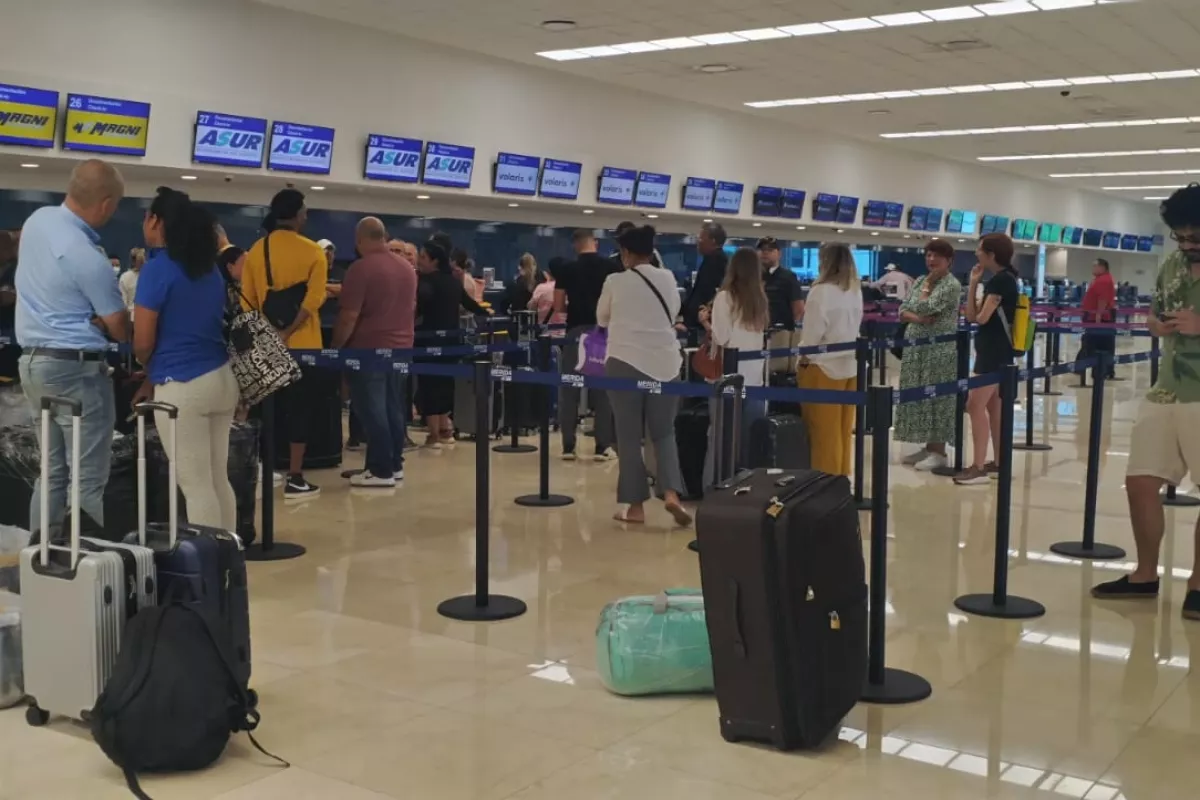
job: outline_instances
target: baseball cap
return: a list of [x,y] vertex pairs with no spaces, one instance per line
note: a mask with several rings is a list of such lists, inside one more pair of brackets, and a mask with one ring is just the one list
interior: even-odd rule
[[328,239],[322,239],[318,241],[318,244],[323,250],[327,250],[331,249],[336,250],[336,247],[332,241]]
[[776,238],[772,237],[762,237],[756,242],[756,250],[771,249],[777,250],[781,248]]

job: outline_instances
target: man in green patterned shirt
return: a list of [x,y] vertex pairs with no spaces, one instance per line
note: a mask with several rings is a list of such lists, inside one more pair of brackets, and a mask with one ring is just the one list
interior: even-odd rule
[[[1161,215],[1179,249],[1164,260],[1157,278],[1148,325],[1150,332],[1162,340],[1162,359],[1159,377],[1141,405],[1133,430],[1127,469],[1126,486],[1137,553],[1137,566],[1131,575],[1093,587],[1092,595],[1104,599],[1155,599],[1159,590],[1159,554],[1166,524],[1160,492],[1168,484],[1177,486],[1190,471],[1194,481],[1200,472],[1200,183],[1177,190],[1161,207]],[[1195,532],[1194,564],[1182,610],[1183,617],[1200,621],[1200,520]]]

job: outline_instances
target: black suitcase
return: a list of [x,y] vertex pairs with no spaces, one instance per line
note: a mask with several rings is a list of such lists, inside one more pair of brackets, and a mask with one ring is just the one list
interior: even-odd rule
[[[795,372],[778,372],[769,374],[768,385],[774,388],[786,388],[793,389],[797,388],[797,377]],[[801,408],[798,402],[769,401],[768,406],[769,413],[773,414],[801,416]]]
[[867,590],[858,517],[847,478],[813,471],[758,470],[742,472],[712,491],[698,512],[696,523],[702,582],[722,736],[728,741],[750,740],[770,743],[782,750],[817,747],[838,730],[842,719],[859,700],[867,674]]
[[767,417],[756,420],[751,424],[749,450],[749,468],[759,468],[809,469],[811,465],[811,448],[805,421],[798,416],[787,414],[773,414]]
[[683,409],[677,415],[675,421],[675,432],[678,455],[686,492],[685,500],[698,500],[704,496],[704,466],[708,447],[709,407],[705,404]]

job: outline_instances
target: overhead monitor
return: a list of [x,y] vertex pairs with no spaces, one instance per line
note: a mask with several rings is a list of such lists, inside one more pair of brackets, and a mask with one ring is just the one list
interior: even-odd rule
[[836,222],[843,224],[853,224],[857,221],[859,202],[859,198],[847,196],[840,196],[838,200],[837,207]]
[[334,128],[275,121],[273,125],[267,167],[272,170],[325,175],[330,173],[334,138]]
[[688,177],[685,182],[683,190],[682,208],[686,210],[699,211],[711,211],[713,206],[716,184],[715,179]]
[[422,179],[424,184],[455,188],[469,189],[472,180],[475,151],[473,147],[434,142],[430,142],[426,149]]
[[1137,240],[1137,251],[1147,253],[1152,252],[1154,245],[1153,236],[1139,236]]
[[1102,243],[1103,231],[1099,229],[1087,229],[1083,231],[1082,240],[1082,245],[1088,247],[1100,247]]
[[753,214],[757,216],[772,217],[782,217],[782,207],[783,191],[782,187],[759,186],[755,192],[753,200]]
[[813,208],[812,217],[814,221],[823,222],[834,222],[837,216],[837,212],[839,199],[837,195],[822,193],[818,193],[813,200]]
[[0,144],[44,148],[54,147],[57,128],[59,92],[55,91],[0,84]]
[[735,214],[739,213],[744,191],[744,184],[735,182],[717,181],[715,199],[713,209],[717,213]]
[[150,113],[150,103],[75,94],[68,94],[64,131],[63,149],[68,150],[140,157],[146,154]]
[[1108,231],[1103,233],[1102,247],[1110,249],[1116,249],[1120,247],[1121,241],[1121,234],[1117,232]]
[[873,200],[868,200],[864,206],[863,223],[865,226],[880,227],[884,226],[887,204],[885,201]]
[[1131,234],[1125,234],[1121,236],[1120,245],[1120,249],[1124,251],[1136,251],[1137,247],[1138,239],[1137,235]]
[[782,194],[782,199],[780,207],[780,217],[788,219],[802,219],[806,195],[805,190],[799,190],[784,188]]
[[574,200],[578,198],[582,169],[582,163],[546,158],[543,165],[540,187],[540,195],[548,198]]
[[535,196],[538,190],[538,181],[541,169],[541,157],[500,152],[494,167],[493,190],[497,193],[525,196]]
[[247,117],[203,111],[197,113],[193,142],[192,161],[198,163],[237,167],[259,168],[263,166],[266,144],[268,121],[262,118]]
[[367,140],[364,170],[364,177],[368,179],[406,183],[416,183],[419,179],[423,144],[421,140],[369,134]]
[[637,206],[661,209],[666,207],[668,198],[671,176],[665,174],[641,171],[638,175],[636,192],[634,202]]
[[601,172],[598,184],[598,202],[617,205],[629,205],[633,204],[634,190],[638,176],[638,171],[611,167],[604,167]]

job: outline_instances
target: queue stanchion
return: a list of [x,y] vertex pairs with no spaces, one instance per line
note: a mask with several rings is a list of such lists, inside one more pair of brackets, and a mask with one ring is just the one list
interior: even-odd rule
[[1046,369],[1043,388],[1039,394],[1043,396],[1061,396],[1062,392],[1053,389],[1053,369],[1061,363],[1060,354],[1060,336],[1058,324],[1054,320],[1050,320],[1049,329],[1045,333],[1046,338],[1045,343],[1046,352],[1044,362]]
[[991,594],[970,594],[958,597],[953,603],[959,610],[981,616],[1005,619],[1027,619],[1043,616],[1046,610],[1043,605],[1033,600],[1009,594],[1007,589],[1010,516],[1012,496],[1012,453],[1014,418],[1013,407],[1017,396],[1019,371],[1015,365],[1005,366],[1000,386],[1000,404],[1001,410],[999,472],[996,506],[996,526],[993,587]]
[[[956,395],[955,410],[954,464],[943,467],[935,467],[931,472],[936,475],[944,477],[953,477],[964,471],[964,450],[967,391],[961,387]],[[970,379],[970,363],[971,333],[968,327],[960,327],[957,332],[956,348],[957,364],[957,378],[960,382]]]
[[505,444],[496,445],[492,448],[493,452],[504,454],[516,454],[531,453],[537,451],[539,447],[528,444],[524,444],[519,441],[519,422],[518,399],[523,399],[526,387],[509,381],[504,388],[505,418],[510,431],[510,441]]
[[1150,378],[1152,386],[1158,382],[1160,363],[1160,343],[1158,337],[1151,336],[1150,341]]
[[[737,350],[733,351],[732,359],[727,349],[723,364],[723,377],[713,384],[714,414],[711,420],[712,442],[713,484],[720,484],[736,474],[737,452],[740,438],[739,431],[742,421],[742,408],[745,380],[737,368]],[[693,539],[686,547],[693,552],[699,553],[698,539]],[[731,386],[733,390],[731,398],[726,395]],[[725,413],[731,406],[732,414]],[[732,423],[727,426],[726,421],[731,419]]]
[[[520,616],[526,612],[527,606],[522,600],[504,595],[493,595],[489,593],[490,495],[490,453],[486,437],[478,436],[475,443],[476,467],[475,509],[476,513],[475,594],[453,597],[438,604],[438,613],[447,618],[463,621],[498,621]],[[478,431],[486,431],[490,422],[492,383],[490,360],[474,361],[475,420]]]
[[[1014,443],[1013,449],[1019,451],[1034,451],[1039,452],[1053,450],[1052,446],[1046,443],[1034,443],[1033,438],[1034,416],[1034,384],[1035,358],[1034,351],[1031,347],[1027,354],[1027,359],[1025,387],[1025,441],[1021,443]],[[1050,372],[1050,368],[1047,368],[1047,376]]]
[[868,673],[861,697],[862,702],[892,705],[907,704],[926,699],[932,694],[931,684],[919,675],[901,670],[886,667],[887,545],[888,522],[887,509],[890,429],[892,422],[894,391],[890,386],[874,386],[869,389],[868,409],[872,419],[872,503],[869,580],[868,633]]
[[294,543],[276,542],[274,535],[274,491],[273,480],[275,464],[275,395],[270,395],[260,403],[261,412],[260,429],[260,453],[262,494],[261,507],[261,534],[258,542],[245,546],[245,560],[250,561],[275,561],[296,558],[305,554],[306,550],[303,546]]
[[[854,501],[858,510],[870,510],[872,501],[865,497],[865,442],[869,423],[866,405],[861,403],[855,408],[855,430],[854,453],[853,488]],[[869,387],[870,375],[870,360],[872,356],[869,339],[863,335],[857,339],[856,354],[857,368],[856,391],[861,395],[865,395]]]
[[884,342],[885,346],[877,349],[879,364],[879,378],[878,383],[884,385],[888,385],[888,376],[887,358],[891,347],[894,343],[890,337],[885,337]]
[[1100,352],[1093,374],[1093,389],[1090,409],[1091,417],[1089,431],[1083,531],[1082,541],[1059,542],[1051,545],[1051,551],[1064,556],[1088,560],[1109,560],[1123,558],[1127,552],[1119,547],[1095,542],[1095,527],[1103,420],[1103,395],[1112,357],[1109,353]]
[[[518,496],[514,502],[519,505],[530,507],[563,507],[575,503],[571,496],[550,493],[549,484],[550,462],[550,425],[551,409],[555,387],[545,385],[539,424],[539,490],[537,494]],[[547,334],[538,338],[538,370],[548,374],[551,370],[551,339]]]

